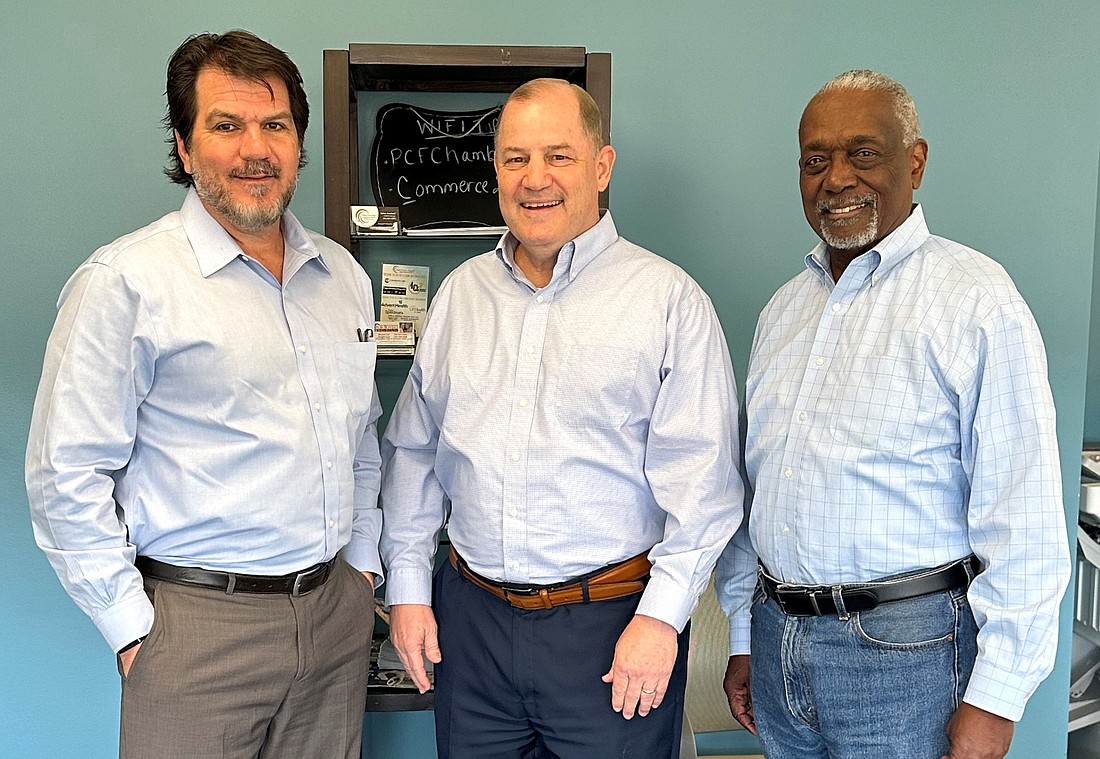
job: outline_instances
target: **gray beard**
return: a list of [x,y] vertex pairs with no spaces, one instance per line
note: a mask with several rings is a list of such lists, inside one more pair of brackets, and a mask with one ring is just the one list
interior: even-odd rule
[[[289,205],[295,191],[297,178],[288,186],[281,196],[272,198],[269,202],[252,206],[244,206],[234,201],[224,184],[219,180],[211,177],[196,166],[192,174],[192,178],[198,196],[209,206],[218,212],[234,227],[246,233],[255,234],[262,232],[278,222]],[[251,196],[260,199],[265,198],[269,193],[268,188],[256,187],[249,190]],[[245,172],[254,171],[251,167],[246,166]]]
[[838,250],[849,250],[863,248],[869,246],[877,240],[880,222],[876,201],[871,204],[871,219],[861,232],[855,235],[843,236],[837,236],[832,230],[837,226],[837,222],[827,223],[824,218],[824,211],[819,207],[818,211],[822,220],[820,226],[822,238],[829,247]]

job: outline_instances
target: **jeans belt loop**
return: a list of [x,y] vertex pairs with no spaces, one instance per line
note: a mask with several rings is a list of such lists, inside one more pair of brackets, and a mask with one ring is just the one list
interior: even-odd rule
[[834,604],[836,608],[836,612],[837,618],[841,621],[846,621],[851,617],[845,605],[842,588],[839,584],[831,587],[831,593]]
[[236,574],[232,573],[228,573],[227,587],[225,591],[227,595],[231,595],[235,593],[236,579]]

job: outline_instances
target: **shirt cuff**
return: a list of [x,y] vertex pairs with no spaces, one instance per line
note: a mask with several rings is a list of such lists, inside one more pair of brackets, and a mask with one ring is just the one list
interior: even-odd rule
[[431,605],[431,590],[432,576],[430,571],[411,567],[391,571],[386,596],[387,604],[391,606],[399,604],[412,604]]
[[142,592],[131,597],[126,598],[106,609],[94,619],[94,623],[113,651],[117,652],[131,642],[148,634],[153,625],[154,615],[153,606],[146,593]]
[[359,572],[371,572],[375,577],[375,589],[382,585],[385,580],[377,544],[372,544],[368,541],[352,541],[340,553],[341,557],[350,565]]
[[741,615],[736,615],[730,619],[729,626],[729,652],[731,656],[738,655],[748,655],[750,652],[750,635],[751,617],[748,613]]
[[976,662],[963,699],[966,703],[1012,721],[1021,720],[1027,701],[1039,684],[1016,674],[1000,670],[986,663],[979,657]]
[[643,594],[636,613],[658,619],[675,628],[678,633],[683,631],[695,607],[696,599],[685,592],[685,588],[670,578],[659,575],[652,575]]

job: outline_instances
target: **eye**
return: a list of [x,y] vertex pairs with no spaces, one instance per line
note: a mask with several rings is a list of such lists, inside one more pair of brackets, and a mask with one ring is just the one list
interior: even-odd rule
[[556,165],[562,165],[568,163],[572,160],[571,156],[563,154],[553,154],[548,157],[551,164]]
[[288,127],[287,123],[281,122],[269,122],[265,125],[267,130],[274,131],[285,131]]
[[235,124],[228,122],[222,122],[214,125],[214,131],[221,132],[230,132],[236,128]]
[[814,174],[818,173],[825,168],[826,162],[823,157],[814,155],[807,158],[802,161],[801,168],[805,173]]

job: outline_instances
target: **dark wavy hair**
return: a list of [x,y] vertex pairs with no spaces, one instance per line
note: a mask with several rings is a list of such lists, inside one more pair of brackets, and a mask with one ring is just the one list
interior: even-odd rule
[[164,172],[173,182],[187,186],[193,185],[193,177],[184,169],[174,135],[179,132],[185,146],[189,148],[197,116],[196,82],[201,71],[208,68],[217,69],[232,77],[260,82],[271,92],[267,77],[274,77],[284,81],[289,95],[292,117],[300,144],[299,169],[305,166],[307,161],[304,140],[309,118],[309,108],[300,71],[284,52],[249,32],[237,29],[220,35],[205,33],[191,36],[178,47],[168,62],[166,91],[167,107],[163,122],[168,131],[169,163]]

